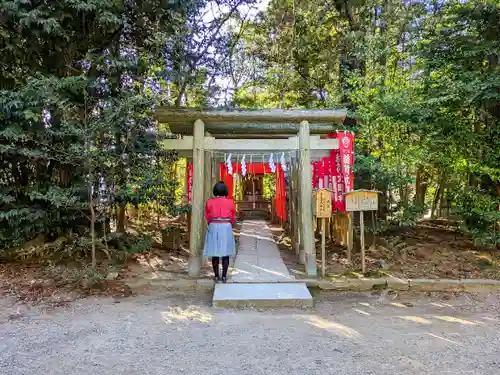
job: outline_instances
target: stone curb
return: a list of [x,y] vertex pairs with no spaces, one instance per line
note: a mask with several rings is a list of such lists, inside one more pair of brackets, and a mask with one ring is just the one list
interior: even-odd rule
[[[388,289],[402,291],[412,291],[457,292],[462,291],[467,292],[500,290],[500,280],[478,279],[464,279],[460,280],[446,279],[410,279],[388,278],[371,278],[349,279],[333,280],[311,279],[294,280],[293,283],[306,283],[307,286],[317,288],[324,290],[353,291],[366,291]],[[140,280],[135,282],[127,283],[131,288],[152,287],[156,287],[172,291],[191,290],[200,290],[209,291],[213,290],[215,284],[212,279],[203,278],[201,279],[190,279],[168,280],[157,279],[149,280]]]
[[421,279],[377,278],[362,278],[360,279],[319,280],[309,279],[303,280],[309,287],[317,287],[324,290],[359,291],[364,291],[384,289],[388,289],[402,291],[432,291],[439,292],[462,291],[468,292],[486,290],[500,290],[500,280],[478,279],[464,279],[460,280],[448,279]]
[[208,291],[213,290],[215,284],[213,280],[209,279],[180,279],[176,280],[154,279],[141,279],[143,280],[131,281],[127,282],[127,280],[123,280],[132,289],[152,288],[154,289],[156,288],[170,291],[197,290],[206,290]]

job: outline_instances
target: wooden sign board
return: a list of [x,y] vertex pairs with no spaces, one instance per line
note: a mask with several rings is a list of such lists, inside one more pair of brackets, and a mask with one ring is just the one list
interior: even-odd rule
[[314,205],[314,213],[317,218],[330,218],[332,215],[332,191],[328,189],[319,189],[313,193]]
[[312,199],[312,206],[313,216],[316,216],[316,209],[317,207],[316,208],[317,191],[315,190],[313,190]]
[[378,210],[378,192],[370,190],[357,190],[345,193],[346,201],[346,211],[350,212],[357,211],[374,211]]

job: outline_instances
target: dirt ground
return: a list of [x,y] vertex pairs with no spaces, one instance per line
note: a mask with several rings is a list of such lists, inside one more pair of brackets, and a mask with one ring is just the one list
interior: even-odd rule
[[[378,240],[375,246],[367,244],[366,256],[367,276],[376,277],[391,276],[403,278],[454,279],[500,279],[500,252],[488,251],[475,247],[470,239],[442,223],[435,221],[429,221],[420,223],[416,228],[399,231]],[[327,273],[330,277],[337,277],[341,276],[356,277],[360,276],[361,260],[359,248],[353,252],[352,262],[348,261],[346,248],[330,242],[326,245]],[[295,253],[291,248],[289,238],[284,235],[279,227],[274,226],[274,232],[280,248],[282,257],[285,263],[293,273],[299,276],[304,274],[304,267],[299,263]],[[321,249],[320,238],[316,237],[316,244],[318,270],[321,266]]]
[[[81,263],[72,263],[56,265],[43,265],[32,263],[0,264],[0,296],[15,296],[20,300],[36,304],[47,301],[54,305],[63,305],[75,300],[93,295],[102,296],[126,297],[134,294],[129,285],[150,280],[176,280],[188,278],[187,271],[189,253],[187,233],[184,227],[181,239],[181,247],[175,251],[162,248],[160,240],[149,250],[136,254],[130,254],[125,263],[117,264],[101,263],[98,272],[93,272]],[[500,279],[500,255],[476,249],[470,240],[462,235],[434,222],[427,222],[413,229],[399,232],[385,238],[386,246],[379,245],[370,248],[366,251],[368,276],[381,277],[389,275],[405,278],[451,278]],[[360,251],[354,251],[352,264],[347,261],[345,248],[330,242],[327,247],[327,276],[332,277],[360,277]],[[271,228],[280,248],[282,258],[292,274],[299,278],[306,277],[303,266],[299,263],[296,255],[290,248],[290,242],[278,225]],[[211,278],[211,265],[206,260],[202,266],[202,276]],[[319,239],[317,239],[317,248],[318,270],[321,266],[321,253]],[[235,233],[238,238],[240,227],[236,226]]]
[[210,306],[210,295],[170,296],[163,294],[132,297],[119,300],[111,298],[86,298],[63,307],[37,308],[0,298],[0,373],[4,375],[56,375],[61,374],[84,375],[128,375],[143,374],[156,375],[203,374],[278,375],[331,374],[358,375],[381,374],[416,375],[490,375],[500,373],[500,363],[498,355],[500,324],[498,296],[449,295],[446,299],[440,296],[380,293],[339,294],[321,293],[316,295],[317,305],[312,309],[255,309],[233,310],[215,309]]
[[[148,250],[135,254],[129,254],[124,262],[110,262],[106,259],[100,259],[98,269],[94,272],[85,260],[58,263],[54,264],[50,262],[17,262],[0,264],[0,296],[7,296],[33,304],[48,303],[52,305],[63,305],[78,299],[93,296],[127,297],[134,294],[128,284],[132,285],[152,281],[189,279],[188,273],[189,243],[188,234],[184,225],[181,231],[179,242],[180,246],[177,250],[165,249],[161,243],[161,236],[157,235],[152,247]],[[133,225],[129,228],[129,232],[136,235],[141,231],[151,234],[158,233],[155,222],[149,227]],[[210,262],[205,259],[202,265],[201,277],[212,277],[212,268]],[[240,226],[236,225],[234,232],[237,240],[239,236]]]
[[[150,279],[175,280],[188,278],[189,240],[187,231],[183,228],[181,243],[181,247],[176,250],[165,249],[158,245],[150,250],[132,257],[120,270],[120,278],[130,280],[145,278]],[[201,272],[201,277],[212,277],[212,267],[208,259],[203,260]],[[241,227],[238,223],[233,230],[236,240],[238,241]]]
[[[389,374],[413,375],[460,374],[486,375],[500,373],[498,350],[500,343],[500,294],[432,293],[398,293],[387,290],[370,293],[330,293],[312,290],[317,305],[312,309],[263,309],[223,310],[211,308],[211,293],[174,295],[160,289],[136,296],[124,281],[139,278],[177,279],[186,277],[188,251],[184,248],[174,251],[155,248],[132,257],[122,266],[111,269],[101,266],[97,273],[76,265],[53,266],[0,264],[0,373],[7,375],[68,374],[195,374],[300,374],[339,373],[348,375]],[[492,260],[470,246],[466,239],[440,229],[422,227],[397,234],[403,245],[368,252],[370,270],[381,274],[381,261],[393,275],[436,277],[446,275],[443,264],[451,264],[464,275],[480,277],[490,271]],[[345,251],[339,247],[331,246],[328,253],[330,273],[355,271],[359,260],[355,256],[353,265],[345,264]],[[275,238],[281,238],[282,255],[289,268],[300,271],[295,254],[284,245],[285,239],[280,229],[274,226]],[[416,250],[429,248],[430,257]],[[401,247],[406,249],[407,260],[402,259]],[[208,274],[211,268],[206,264],[203,269]],[[473,262],[466,271],[467,262]]]

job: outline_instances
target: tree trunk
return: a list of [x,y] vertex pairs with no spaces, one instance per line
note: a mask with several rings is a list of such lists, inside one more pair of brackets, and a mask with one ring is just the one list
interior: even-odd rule
[[96,266],[96,253],[95,228],[96,216],[94,208],[93,189],[93,182],[92,173],[90,175],[88,186],[88,192],[90,215],[91,213],[90,220],[91,246],[91,258],[92,268],[95,272]]
[[431,212],[431,218],[435,218],[436,216],[436,212],[437,206],[439,202],[439,198],[441,193],[442,187],[442,185],[440,184],[435,193],[434,198],[432,203]]
[[438,204],[440,204],[441,198],[443,194],[445,181],[445,175],[446,174],[442,173],[438,182],[438,187],[434,196],[431,209],[431,217],[434,218],[436,217],[436,211],[439,207]]
[[385,186],[381,189],[382,192],[383,193],[379,195],[379,206],[378,217],[380,217],[384,221],[387,217],[389,209],[388,204],[389,204],[388,195],[388,188],[389,187]]
[[425,204],[425,198],[428,186],[424,168],[422,166],[418,168],[416,176],[416,183],[415,188],[416,192],[414,202],[418,207],[423,207]]
[[408,185],[406,182],[405,184],[399,187],[400,203],[401,207],[407,208],[408,206]]
[[121,203],[118,207],[117,222],[117,232],[120,233],[125,233],[126,212],[126,205],[125,203]]
[[438,207],[438,217],[443,217],[443,214],[444,200],[446,188],[444,186],[440,193]]
[[175,108],[180,108],[182,105],[182,100],[185,95],[187,89],[188,83],[187,79],[185,82],[184,81],[180,87],[178,95],[175,101]]

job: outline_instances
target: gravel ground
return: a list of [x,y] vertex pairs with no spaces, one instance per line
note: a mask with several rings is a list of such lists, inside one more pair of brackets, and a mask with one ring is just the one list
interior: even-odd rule
[[11,306],[8,300],[0,300],[0,375],[103,374],[162,374],[245,375],[374,374],[391,375],[461,374],[500,375],[500,312],[496,296],[478,303],[466,295],[448,300],[426,297],[359,294],[320,294],[315,308],[310,310],[285,309],[263,310],[215,310],[209,306],[210,296],[143,296],[114,301],[110,299],[89,299],[43,312],[20,305]]

